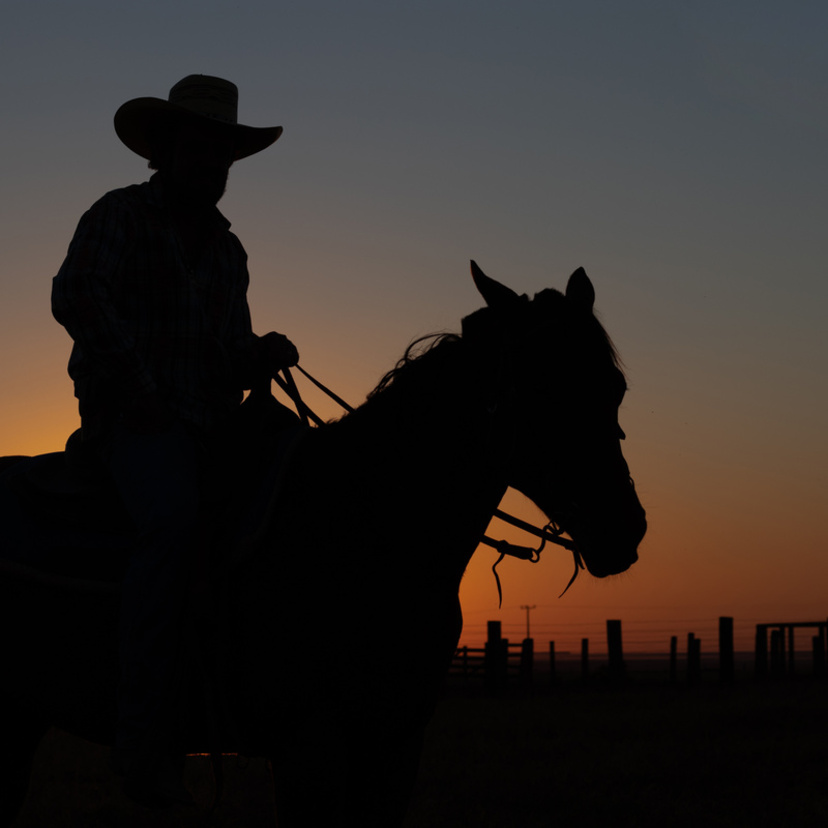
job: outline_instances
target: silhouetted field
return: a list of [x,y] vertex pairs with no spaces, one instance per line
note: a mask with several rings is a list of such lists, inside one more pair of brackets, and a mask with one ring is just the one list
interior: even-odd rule
[[[429,731],[420,777],[405,828],[516,828],[594,826],[828,826],[828,681],[803,679],[760,682],[744,680],[727,687],[710,681],[694,688],[655,681],[630,682],[620,687],[597,680],[585,687],[573,681],[550,692],[496,699],[451,688],[441,703]],[[106,770],[107,750],[53,732],[41,748],[30,798],[16,828],[122,826],[215,826],[219,828],[274,826],[265,763],[225,757],[226,793],[217,813],[206,815],[212,788],[207,759],[189,760],[189,784],[203,807],[173,814],[138,810],[121,797],[116,778]],[[343,825],[352,821],[343,812]]]

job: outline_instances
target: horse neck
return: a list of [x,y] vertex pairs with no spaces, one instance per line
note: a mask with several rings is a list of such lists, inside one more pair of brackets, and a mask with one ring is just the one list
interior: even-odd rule
[[467,365],[448,365],[435,375],[429,372],[397,389],[389,389],[332,428],[330,438],[349,473],[349,486],[359,494],[359,500],[387,532],[397,527],[396,537],[404,537],[414,546],[424,546],[458,555],[464,568],[507,486],[492,439],[490,419],[482,389],[486,379]]

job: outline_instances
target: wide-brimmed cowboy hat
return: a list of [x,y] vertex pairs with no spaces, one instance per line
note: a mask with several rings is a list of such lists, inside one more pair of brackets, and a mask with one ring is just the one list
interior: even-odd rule
[[278,139],[283,130],[281,126],[260,128],[242,125],[237,123],[238,89],[234,83],[220,78],[203,75],[190,75],[175,84],[170,90],[168,100],[151,97],[136,98],[125,103],[117,110],[114,119],[116,133],[125,145],[143,158],[151,159],[159,135],[165,134],[164,128],[176,122],[187,121],[203,125],[205,129],[220,133],[225,131],[232,136],[235,161],[251,155],[268,147]]

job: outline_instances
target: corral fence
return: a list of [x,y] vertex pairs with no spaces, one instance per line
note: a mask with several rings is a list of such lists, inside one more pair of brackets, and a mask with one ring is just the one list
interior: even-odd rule
[[[517,643],[503,638],[500,621],[488,621],[486,646],[479,648],[464,646],[457,649],[450,670],[450,676],[460,677],[467,682],[481,683],[488,691],[498,692],[508,687],[520,686],[528,689],[536,681],[553,684],[560,678],[554,640],[548,643],[548,660],[544,659],[543,674],[538,667],[533,639],[528,637]],[[792,676],[799,673],[822,677],[828,673],[828,620],[824,621],[760,623],[756,625],[753,675],[757,678]],[[680,672],[678,636],[671,636],[667,672],[670,681],[677,682],[681,671],[689,685],[702,681],[702,641],[693,633],[688,633],[683,668]],[[600,669],[604,676],[620,681],[628,674],[628,660],[624,658],[621,620],[607,620],[606,625],[607,652]],[[734,623],[732,617],[720,617],[718,623],[718,646],[715,671],[720,682],[731,682],[735,678]],[[810,630],[811,669],[802,667],[802,658],[796,659],[795,630]],[[580,678],[587,681],[595,667],[590,658],[589,638],[581,639]]]
[[467,680],[481,680],[488,691],[497,692],[516,682],[525,687],[531,685],[533,677],[534,661],[534,640],[526,637],[521,643],[513,643],[502,637],[500,621],[489,621],[487,625],[488,640],[483,648],[476,648],[464,646],[457,649],[450,670],[450,675],[461,676]]
[[793,675],[796,671],[795,630],[800,629],[815,630],[810,639],[812,658],[812,670],[815,675],[822,676],[826,674],[826,642],[828,638],[828,621],[809,622],[765,623],[756,625],[756,675],[760,677],[771,676]]

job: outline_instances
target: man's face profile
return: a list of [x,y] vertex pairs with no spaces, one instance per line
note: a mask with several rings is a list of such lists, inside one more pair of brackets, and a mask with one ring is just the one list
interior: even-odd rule
[[212,131],[189,124],[182,124],[175,135],[171,158],[169,179],[176,196],[183,202],[194,207],[214,207],[225,193],[229,170],[233,162],[233,143],[230,137],[217,131]]

